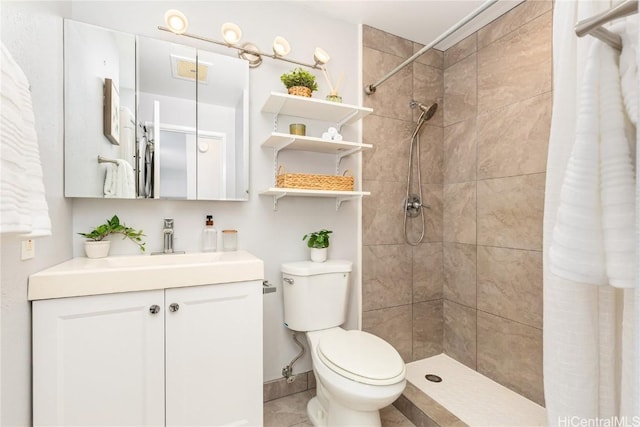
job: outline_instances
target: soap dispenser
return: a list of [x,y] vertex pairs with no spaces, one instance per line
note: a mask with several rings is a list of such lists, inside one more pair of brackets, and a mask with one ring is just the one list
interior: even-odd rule
[[214,226],[214,223],[212,215],[207,215],[206,218],[205,227],[203,230],[203,238],[202,242],[203,244],[202,248],[203,252],[215,252],[217,249],[217,232]]

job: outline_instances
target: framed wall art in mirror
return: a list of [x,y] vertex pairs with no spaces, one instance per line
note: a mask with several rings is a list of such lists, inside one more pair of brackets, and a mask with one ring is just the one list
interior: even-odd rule
[[104,133],[111,143],[119,145],[119,136],[120,132],[119,121],[119,110],[120,108],[118,90],[112,79],[108,78],[105,78],[104,89],[104,104],[103,108],[104,114],[103,119]]

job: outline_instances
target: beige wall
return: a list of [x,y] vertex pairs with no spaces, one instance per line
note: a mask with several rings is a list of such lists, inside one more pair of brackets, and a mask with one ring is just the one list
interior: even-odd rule
[[[540,404],[544,404],[542,374],[542,224],[547,147],[551,115],[552,95],[551,1],[528,1],[446,51],[440,61],[436,51],[380,86],[377,93],[364,101],[376,111],[365,123],[365,141],[376,147],[364,157],[364,188],[373,194],[364,201],[363,327],[390,341],[408,361],[443,352]],[[414,125],[407,104],[412,96],[423,103],[443,96],[445,106],[422,133],[424,203],[432,205],[426,242],[413,248],[402,242],[402,213],[410,133]],[[412,43],[373,29],[364,29],[364,83],[373,81],[411,54]]]

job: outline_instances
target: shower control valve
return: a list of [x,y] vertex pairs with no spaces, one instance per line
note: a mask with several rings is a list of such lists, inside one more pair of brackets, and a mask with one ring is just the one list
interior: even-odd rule
[[412,218],[418,216],[421,208],[430,208],[430,206],[422,204],[419,196],[415,194],[411,194],[406,201],[405,209],[407,216]]
[[422,204],[418,201],[410,201],[408,202],[407,203],[407,209],[418,209],[422,207]]

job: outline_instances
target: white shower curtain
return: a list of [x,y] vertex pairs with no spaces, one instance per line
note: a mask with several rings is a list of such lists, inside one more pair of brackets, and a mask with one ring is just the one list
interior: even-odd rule
[[590,37],[578,38],[573,29],[576,22],[610,8],[613,4],[608,1],[578,1],[556,0],[554,7],[553,37],[554,49],[554,100],[547,169],[544,222],[544,365],[545,399],[549,425],[575,425],[576,420],[593,420],[600,423],[615,419],[630,423],[639,421],[631,417],[638,414],[634,322],[634,289],[617,289],[607,285],[599,286],[567,280],[554,275],[550,270],[549,251],[560,202],[560,191],[576,136],[576,122],[580,96],[580,89],[586,64],[588,47],[596,41]]

